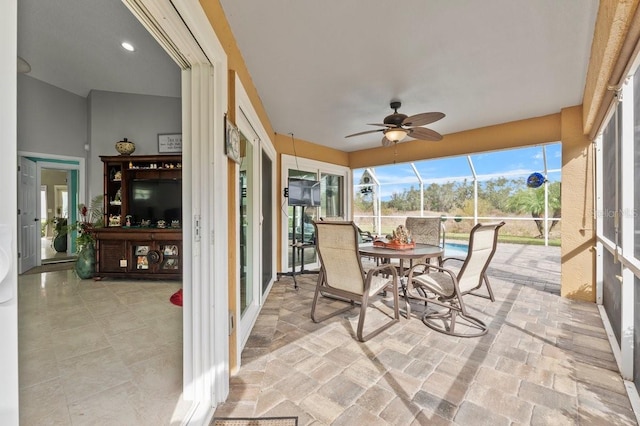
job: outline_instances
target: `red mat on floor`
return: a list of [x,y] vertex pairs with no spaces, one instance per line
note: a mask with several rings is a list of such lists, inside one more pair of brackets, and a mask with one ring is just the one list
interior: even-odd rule
[[170,302],[178,306],[182,306],[183,302],[182,297],[182,289],[181,289],[176,292],[170,297]]

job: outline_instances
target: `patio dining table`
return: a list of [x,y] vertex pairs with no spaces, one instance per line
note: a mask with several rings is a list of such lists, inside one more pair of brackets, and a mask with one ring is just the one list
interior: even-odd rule
[[374,246],[372,242],[359,245],[359,252],[361,256],[372,257],[387,262],[393,259],[400,260],[398,268],[399,277],[404,277],[404,263],[402,260],[409,260],[409,269],[412,265],[414,260],[426,258],[428,259],[435,258],[441,259],[444,254],[444,248],[435,245],[425,244],[416,244],[415,248],[397,250],[396,249]]
[[405,313],[406,318],[409,318],[410,312],[409,302],[407,298],[407,286],[405,274],[404,264],[403,260],[409,260],[409,268],[413,267],[413,261],[426,258],[427,259],[437,258],[441,262],[444,252],[444,248],[435,245],[425,244],[418,244],[413,248],[400,250],[389,248],[374,246],[372,242],[359,245],[359,253],[361,256],[372,257],[384,262],[389,262],[393,259],[399,259],[398,269],[400,288],[402,290],[407,306]]

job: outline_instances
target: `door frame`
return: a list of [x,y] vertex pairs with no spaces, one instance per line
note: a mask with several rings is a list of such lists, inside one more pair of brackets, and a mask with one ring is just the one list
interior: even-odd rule
[[[266,290],[262,292],[262,223],[262,183],[260,178],[262,169],[262,151],[266,152],[272,161],[272,180],[275,184],[276,151],[253,106],[247,92],[236,74],[235,79],[236,123],[241,133],[254,136],[256,139],[249,141],[253,148],[253,162],[252,167],[253,179],[251,191],[253,207],[252,211],[254,223],[259,225],[253,227],[251,237],[253,239],[252,252],[255,268],[253,272],[253,303],[247,310],[244,319],[240,316],[236,351],[236,366],[241,366],[241,354],[259,314],[260,310],[276,279],[275,256],[272,260],[272,276]],[[236,312],[240,315],[240,285],[239,280],[236,290]],[[236,184],[236,198],[237,202],[236,211],[239,211],[240,200],[239,188]],[[274,246],[273,254],[275,252],[275,223],[272,223]],[[275,189],[272,188],[272,205],[274,205]],[[237,252],[237,270],[239,270],[240,256]],[[239,180],[239,167],[236,167],[236,181]],[[236,232],[236,241],[239,241],[239,226]],[[240,250],[239,243],[236,250]]]
[[228,195],[227,160],[222,149],[216,149],[224,146],[224,113],[227,109],[228,77],[227,56],[198,0],[121,0],[182,69],[183,203],[183,398],[191,403],[182,424],[206,425],[212,420],[216,405],[226,400],[229,393],[229,340],[227,255],[228,251]]
[[[36,187],[38,190],[36,196],[36,211],[39,216],[41,209],[41,203],[39,189],[41,186],[41,177],[42,169],[49,169],[64,170],[68,173],[73,170],[77,171],[78,175],[77,180],[77,186],[69,182],[68,186],[69,192],[69,214],[68,223],[74,223],[77,219],[77,206],[86,202],[86,159],[82,157],[77,157],[25,151],[18,151],[17,156],[19,165],[21,156],[36,163]],[[36,266],[42,266],[42,258],[40,239],[40,235],[38,232],[35,243],[36,251]],[[75,246],[70,239],[70,234],[67,234],[69,251],[73,252]],[[78,189],[73,193],[70,191],[75,187]],[[23,272],[19,266],[19,271]]]
[[[346,167],[314,160],[283,154],[281,156],[281,186],[280,190],[281,198],[280,204],[284,210],[288,205],[288,201],[284,194],[287,187],[288,178],[290,169],[309,171],[317,174],[318,181],[320,181],[323,173],[343,176],[343,203],[345,220],[352,220],[352,208],[348,200],[352,199],[353,195],[352,173],[350,169]],[[288,264],[290,257],[288,251],[289,247],[288,222],[289,218],[285,211],[281,216],[281,239],[282,243],[280,247],[281,253],[281,271],[292,271]],[[318,263],[313,264],[305,264],[305,268],[310,268],[319,267]],[[317,207],[320,209],[320,217],[323,217],[324,213],[321,207]]]
[[[2,58],[0,60],[0,91],[3,95],[0,99],[0,138],[3,142],[3,154],[0,158],[0,178],[4,185],[3,194],[6,194],[0,214],[0,227],[5,231],[0,234],[2,247],[9,246],[10,264],[8,273],[0,283],[0,337],[3,346],[0,355],[0,425],[19,425],[18,331],[17,286],[18,263],[16,254],[18,250],[17,243],[17,208],[17,94],[17,76],[15,59],[17,55],[17,0],[0,1],[0,50]],[[7,229],[10,235],[6,236]]]

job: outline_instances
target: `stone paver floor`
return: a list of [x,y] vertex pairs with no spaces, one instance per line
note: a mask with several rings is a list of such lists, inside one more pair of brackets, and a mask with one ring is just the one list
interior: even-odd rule
[[[275,283],[242,354],[242,367],[232,378],[229,399],[215,410],[218,417],[298,416],[300,425],[602,425],[637,425],[633,412],[595,304],[571,300],[559,297],[560,279],[559,248],[500,244],[489,272],[496,302],[471,296],[465,299],[473,312],[489,324],[490,333],[479,338],[460,338],[447,336],[429,329],[415,316],[405,319],[364,344],[354,339],[358,308],[320,324],[314,324],[309,317],[316,275],[298,276],[300,289],[295,291],[291,277],[283,277]],[[419,313],[422,307],[415,305],[411,308]],[[366,318],[376,322],[376,314]]]

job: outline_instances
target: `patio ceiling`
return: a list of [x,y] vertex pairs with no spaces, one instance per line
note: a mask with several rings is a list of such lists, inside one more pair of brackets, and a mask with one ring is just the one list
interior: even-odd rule
[[[250,3],[220,0],[273,129],[280,134],[293,133],[295,137],[346,151],[380,146],[380,133],[345,139],[345,135],[374,128],[366,123],[376,123],[392,112],[388,103],[394,99],[402,101],[400,112],[410,115],[427,111],[443,111],[447,117],[429,126],[442,134],[558,112],[561,108],[581,104],[598,0],[504,0],[464,1],[407,0],[395,7],[385,0],[305,2],[278,0]],[[85,97],[90,89],[169,96],[180,95],[179,69],[119,0],[60,0],[53,2],[19,1],[18,53],[32,65],[30,76]],[[119,43],[125,38],[137,46],[135,54],[124,52]]]

